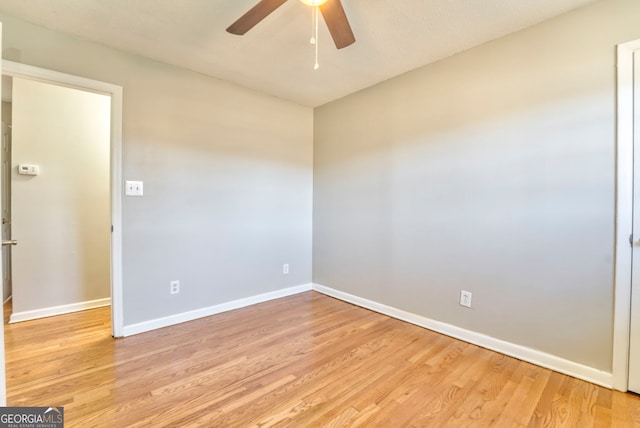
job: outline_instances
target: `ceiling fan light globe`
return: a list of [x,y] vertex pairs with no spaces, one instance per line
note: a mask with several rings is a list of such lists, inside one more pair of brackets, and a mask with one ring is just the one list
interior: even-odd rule
[[320,6],[328,1],[329,0],[301,0],[301,2],[309,6],[311,6],[315,7]]

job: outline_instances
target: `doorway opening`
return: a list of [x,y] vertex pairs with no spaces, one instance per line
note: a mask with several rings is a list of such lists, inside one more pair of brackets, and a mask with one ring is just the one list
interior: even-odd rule
[[[41,262],[33,251],[17,256],[20,249],[20,233],[25,237],[25,250],[29,249],[28,243],[39,239],[38,247],[48,247],[49,263],[55,265],[52,272],[68,275],[61,263],[56,264],[57,253],[64,254],[65,264],[71,258],[83,264],[69,276],[70,281],[51,281],[68,288],[50,292],[68,294],[62,304],[46,305],[46,298],[37,310],[22,310],[12,315],[12,322],[71,312],[111,304],[111,334],[121,338],[123,325],[122,315],[121,148],[122,88],[116,85],[3,60],[3,147],[7,150],[4,158],[18,147],[16,133],[11,124],[21,116],[24,124],[38,116],[54,130],[64,122],[75,123],[59,135],[52,131],[41,131],[41,136],[23,135],[23,141],[40,139],[39,143],[30,149],[38,156],[21,151],[20,158],[6,163],[2,174],[3,201],[14,199],[13,213],[2,208],[8,237],[19,242],[13,253],[14,263],[13,276],[31,269],[38,270],[37,263]],[[77,146],[66,153],[61,152],[65,141],[95,140],[91,133],[95,130],[104,140],[102,147]],[[29,94],[41,102],[24,103],[16,110],[16,117],[11,117],[10,102],[19,92],[22,100],[29,100]],[[32,233],[25,225],[32,214],[40,220],[40,234]],[[4,274],[3,298],[19,290],[12,289],[11,276]],[[85,101],[94,107],[98,113],[79,117]],[[5,271],[11,273],[12,256],[9,249],[4,257]],[[30,296],[38,300],[36,288],[25,292],[20,288],[22,302]],[[100,194],[103,198],[103,212],[91,211]],[[89,288],[73,290],[72,281],[90,283]],[[46,208],[45,200],[49,195],[56,200],[52,208]],[[90,164],[89,157],[102,157],[102,164]],[[7,174],[20,181],[11,186],[6,182]],[[42,158],[50,160],[47,172],[39,163]],[[67,110],[75,119],[60,120]],[[50,187],[39,188],[39,193],[27,193],[45,184]],[[102,260],[83,260],[99,254]],[[10,83],[16,83],[16,94],[12,94]],[[48,100],[49,110],[43,109],[44,99]],[[11,225],[11,216],[22,225]],[[41,181],[33,180],[42,172]],[[55,94],[63,94],[62,98],[55,98]],[[88,147],[92,150],[78,153]],[[28,198],[39,200],[24,202]],[[84,188],[74,188],[78,183]],[[36,275],[36,282],[43,280]],[[44,224],[50,220],[50,227]],[[77,103],[83,106],[78,110]]]

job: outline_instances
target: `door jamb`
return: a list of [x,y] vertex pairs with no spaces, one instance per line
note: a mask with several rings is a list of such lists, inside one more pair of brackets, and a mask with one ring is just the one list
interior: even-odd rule
[[111,96],[110,159],[110,191],[111,197],[110,204],[112,229],[111,238],[111,306],[112,336],[117,337],[123,337],[123,297],[122,274],[122,108],[123,90],[121,86],[41,68],[2,59],[2,74],[14,77],[20,77]]

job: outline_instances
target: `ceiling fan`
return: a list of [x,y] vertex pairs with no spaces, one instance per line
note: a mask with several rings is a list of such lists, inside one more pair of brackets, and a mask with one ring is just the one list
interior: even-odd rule
[[[340,0],[300,0],[304,3],[310,6],[318,7],[325,21],[336,46],[339,50],[355,43],[355,38]],[[260,0],[257,4],[226,29],[227,32],[237,35],[243,35],[288,0]]]

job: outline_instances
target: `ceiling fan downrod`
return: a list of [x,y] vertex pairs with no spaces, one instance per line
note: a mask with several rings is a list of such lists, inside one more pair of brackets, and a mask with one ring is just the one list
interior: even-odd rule
[[315,59],[314,70],[317,70],[319,68],[318,55],[318,44],[319,46],[318,39],[318,24],[319,6],[314,6],[312,13],[312,19],[313,23],[312,34],[310,42],[315,48]]

